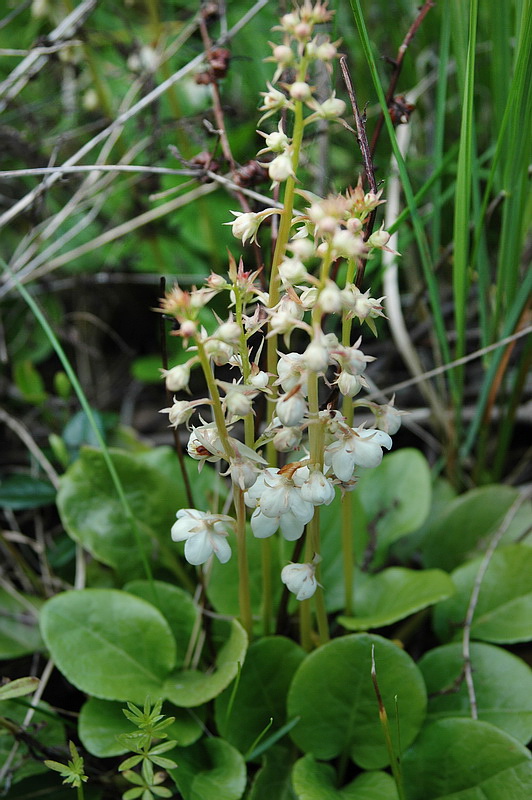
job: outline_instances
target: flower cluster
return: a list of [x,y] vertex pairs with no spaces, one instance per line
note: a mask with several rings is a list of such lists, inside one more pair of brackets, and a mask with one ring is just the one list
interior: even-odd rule
[[[273,81],[263,95],[261,123],[282,111],[282,120],[270,131],[259,131],[265,146],[259,151],[273,184],[288,183],[291,201],[283,210],[234,211],[230,229],[243,244],[259,242],[262,222],[274,213],[282,217],[267,291],[256,273],[231,259],[228,277],[212,274],[203,287],[187,292],[176,286],[167,294],[159,309],[178,321],[174,334],[182,339],[188,359],[163,373],[167,388],[178,397],[165,409],[171,426],[186,425],[189,430],[187,453],[200,463],[224,461],[232,483],[236,518],[187,508],[178,512],[171,538],[184,544],[184,556],[191,564],[202,565],[214,554],[223,563],[230,559],[229,530],[245,537],[245,505],[249,509],[252,535],[263,540],[278,533],[289,543],[299,539],[312,528],[313,559],[301,564],[291,563],[282,569],[281,580],[300,601],[310,598],[319,587],[319,561],[316,533],[317,508],[331,504],[337,493],[355,488],[357,470],[378,467],[402,420],[392,401],[383,407],[359,397],[367,385],[365,370],[374,359],[362,351],[362,338],[351,336],[353,324],[366,325],[376,334],[376,319],[384,316],[382,300],[357,287],[354,277],[362,260],[370,258],[374,249],[387,249],[389,234],[383,230],[365,236],[366,226],[374,210],[382,203],[381,192],[365,192],[361,182],[342,193],[322,198],[296,187],[299,152],[305,127],[318,119],[339,120],[346,105],[332,93],[318,103],[311,80],[313,65],[319,60],[330,70],[339,45],[316,28],[332,19],[326,3],[307,1],[281,19],[282,44],[273,44],[270,60],[276,65]],[[200,323],[200,313],[215,295],[226,292],[230,314],[209,334]],[[210,396],[190,401],[178,395],[190,391],[191,371],[201,366]],[[374,417],[373,425],[353,423],[353,407],[365,407]],[[213,421],[190,422],[200,406],[212,408]],[[233,373],[232,380],[215,378],[214,366],[227,366]],[[294,195],[302,201],[303,211],[293,212]],[[339,265],[345,265],[341,282],[335,279]]]

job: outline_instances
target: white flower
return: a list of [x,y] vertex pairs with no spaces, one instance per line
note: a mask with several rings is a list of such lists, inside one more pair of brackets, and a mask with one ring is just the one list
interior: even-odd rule
[[324,288],[320,292],[318,298],[318,302],[321,308],[324,313],[336,313],[340,311],[342,307],[342,298],[341,291],[337,285],[332,281],[328,280]]
[[279,265],[279,275],[283,283],[283,284],[294,285],[308,279],[309,275],[302,261],[296,257],[291,258],[285,258]]
[[291,427],[300,423],[303,419],[307,411],[307,403],[303,394],[298,390],[293,393],[289,393],[280,397],[276,404],[276,413],[283,426]]
[[222,448],[222,444],[215,426],[211,425],[197,426],[191,432],[187,446],[187,452],[193,458],[201,462],[207,461],[214,462],[224,458],[224,453]]
[[394,405],[394,401],[393,398],[390,404],[380,406],[375,412],[376,425],[380,430],[384,431],[390,435],[394,435],[398,431],[401,426],[401,418],[404,413],[396,409]]
[[316,506],[325,505],[329,505],[333,500],[335,496],[334,487],[321,470],[314,470],[306,481],[301,485],[301,497],[306,501],[311,503]]
[[325,337],[321,330],[315,330],[314,337],[303,354],[303,361],[307,369],[313,372],[320,373],[326,373],[329,363],[329,352]]
[[299,353],[290,353],[281,355],[277,365],[278,382],[285,392],[289,392],[300,384],[302,393],[306,393],[306,381],[304,377],[305,369],[303,358]]
[[174,396],[172,407],[161,409],[159,413],[168,413],[169,417],[170,426],[177,428],[180,424],[187,423],[194,412],[196,403],[192,403],[188,401],[177,401]]
[[161,370],[162,375],[165,379],[167,389],[172,392],[177,392],[188,388],[190,377],[190,367],[186,364],[182,364],[174,367],[169,370]]
[[332,466],[335,474],[342,481],[349,481],[352,477],[355,466],[370,468],[376,467],[381,463],[383,455],[382,448],[390,449],[392,445],[391,437],[383,431],[374,429],[356,428],[351,429],[345,426],[338,432],[339,438],[325,448],[324,459],[326,464]]
[[353,258],[361,255],[366,249],[362,236],[352,234],[348,229],[340,229],[335,232],[332,239],[332,245],[337,256],[348,258]]
[[291,563],[283,568],[281,575],[281,579],[290,591],[296,595],[297,600],[303,601],[312,597],[316,590],[318,585],[315,575],[315,566],[310,563],[297,564]]
[[239,342],[241,333],[241,329],[237,322],[232,319],[230,319],[220,325],[213,335],[216,338],[228,344],[234,344]]
[[231,211],[230,213],[235,216],[235,220],[232,222],[223,224],[231,225],[233,235],[237,238],[241,240],[244,245],[249,238],[249,242],[254,242],[262,220],[257,214],[250,212],[237,212]]
[[210,338],[204,343],[205,351],[208,357],[214,360],[215,364],[218,366],[222,366],[228,363],[234,355],[234,350],[233,346],[216,338]]
[[341,394],[348,397],[354,397],[359,393],[362,387],[362,381],[361,377],[342,370],[339,374],[336,383]]
[[282,427],[275,435],[273,438],[273,443],[276,450],[280,452],[288,452],[297,448],[301,442],[302,434],[301,430],[297,427]]
[[206,562],[214,552],[221,563],[225,563],[231,558],[231,548],[226,539],[228,535],[227,526],[235,524],[232,519],[224,515],[213,514],[192,509],[182,509],[176,513],[177,520],[171,528],[171,537],[176,542],[185,541],[185,548],[184,552],[186,560],[193,565],[200,565]]
[[269,176],[274,183],[278,183],[287,180],[289,176],[295,177],[292,164],[292,159],[289,150],[288,150],[275,157],[272,161],[267,164],[268,172]]

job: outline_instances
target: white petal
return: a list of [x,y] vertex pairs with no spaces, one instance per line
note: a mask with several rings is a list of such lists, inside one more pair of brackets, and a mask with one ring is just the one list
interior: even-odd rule
[[187,539],[184,552],[186,560],[191,564],[196,566],[205,563],[212,554],[213,550],[209,535],[206,530],[196,534]]
[[305,523],[298,519],[289,511],[280,518],[280,527],[283,537],[288,541],[294,541],[300,538],[304,531]]
[[355,459],[353,453],[349,452],[344,449],[340,449],[332,454],[331,463],[336,476],[343,481],[348,481],[352,477],[355,465]]
[[174,542],[183,541],[189,538],[193,534],[193,530],[199,524],[199,520],[189,517],[183,517],[175,522],[171,529],[171,537]]
[[232,551],[226,537],[219,535],[211,534],[211,544],[215,554],[221,563],[224,564],[231,558]]
[[277,517],[289,510],[289,489],[283,482],[275,486],[265,488],[260,499],[260,507],[263,514],[269,517]]
[[305,524],[311,520],[314,514],[314,507],[312,503],[304,500],[301,495],[301,490],[294,488],[289,492],[289,503],[290,501],[289,511],[298,519]]
[[279,526],[279,517],[268,517],[261,513],[261,509],[257,508],[252,515],[251,520],[251,526],[253,534],[257,538],[267,538],[275,533]]

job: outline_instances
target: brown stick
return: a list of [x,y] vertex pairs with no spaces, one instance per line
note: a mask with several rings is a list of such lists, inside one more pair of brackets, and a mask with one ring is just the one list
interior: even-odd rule
[[[407,33],[398,51],[396,59],[391,63],[394,63],[394,69],[386,96],[386,106],[389,107],[395,92],[402,67],[403,60],[407,49],[428,12],[435,4],[434,0],[426,0]],[[370,152],[374,155],[379,137],[384,123],[384,114],[382,111],[377,121],[372,138]]]

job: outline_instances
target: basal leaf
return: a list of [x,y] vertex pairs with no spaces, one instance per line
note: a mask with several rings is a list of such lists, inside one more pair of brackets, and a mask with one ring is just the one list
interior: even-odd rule
[[41,613],[41,632],[53,659],[66,678],[80,690],[102,699],[143,702],[148,694],[153,699],[163,696],[164,681],[175,664],[175,642],[167,622],[154,606],[128,593],[110,589],[86,589],[58,594],[46,603]]
[[3,478],[0,484],[0,507],[8,508],[14,510],[18,510],[36,508],[42,507],[54,503],[56,495],[56,490],[49,482],[29,475],[18,474],[14,474]]
[[[470,650],[472,674],[479,719],[498,727],[526,745],[532,737],[532,670],[523,660],[498,647],[480,643],[472,643]],[[463,658],[461,642],[440,647],[426,653],[418,663],[426,683],[429,700],[427,716],[429,720],[451,717],[469,717],[471,713],[469,698],[463,675]]]
[[501,800],[528,800],[532,793],[532,763],[530,754],[525,747],[507,734],[487,723],[470,719],[448,719],[434,722],[425,727],[416,741],[404,756],[402,764],[407,800]]
[[496,530],[518,495],[518,490],[508,486],[495,485],[477,488],[451,500],[440,514],[430,521],[422,546],[424,562],[427,567],[437,567],[450,571],[476,555],[478,545],[486,542],[487,538]]
[[238,686],[233,698],[233,687],[229,686],[216,700],[215,712],[218,731],[227,740],[245,754],[252,746],[258,737],[268,726],[271,719],[274,721],[268,731],[268,736],[283,726],[286,721],[286,697],[291,680],[297,668],[305,656],[304,651],[291,640],[279,636],[264,638],[252,644],[248,650],[238,681]]
[[348,630],[366,630],[385,626],[411,615],[452,595],[455,590],[454,584],[447,574],[440,570],[426,570],[418,571],[397,567],[392,567],[381,572],[374,576],[358,572],[355,578],[354,607],[357,613],[351,617],[340,616],[337,621]]
[[395,716],[396,697],[398,704],[400,733],[402,746],[407,748],[417,734],[425,718],[426,694],[421,674],[409,655],[391,642],[376,635],[358,634],[347,636],[331,641],[309,655],[296,672],[288,696],[288,716],[301,718],[290,734],[301,749],[319,759],[329,760],[346,752],[360,766],[367,769],[377,769],[389,763],[380,722],[377,701],[371,678],[371,652],[374,645],[378,683],[388,713],[394,746],[398,750]]
[[[526,641],[532,638],[532,585],[530,579],[532,572],[532,549],[524,545],[510,545],[495,552],[483,577],[471,629],[472,638],[495,643],[508,643]],[[461,630],[481,562],[480,557],[456,569],[451,576],[457,588],[455,595],[437,606],[434,613],[434,627],[439,637],[444,641],[461,637]]]
[[164,696],[177,706],[184,707],[193,707],[198,706],[218,696],[234,679],[245,660],[248,641],[245,631],[237,620],[232,620],[229,637],[217,655],[214,670],[206,673],[195,670],[184,670],[175,672],[166,679],[164,690]]
[[223,739],[206,738],[186,749],[178,748],[171,751],[179,767],[169,771],[184,800],[239,800],[243,795],[246,784],[246,769],[244,760],[241,754]]
[[296,795],[299,800],[397,800],[398,796],[393,778],[388,774],[381,772],[364,773],[360,775],[347,785],[342,787],[338,786],[336,772],[330,765],[318,762],[310,755],[306,755],[294,765],[292,779]]
[[185,658],[190,642],[191,636],[198,617],[199,611],[190,594],[179,588],[163,581],[154,581],[152,585],[148,580],[137,580],[124,585],[124,590],[145,600],[158,608],[167,621],[174,636],[176,644],[176,666],[181,667]]

